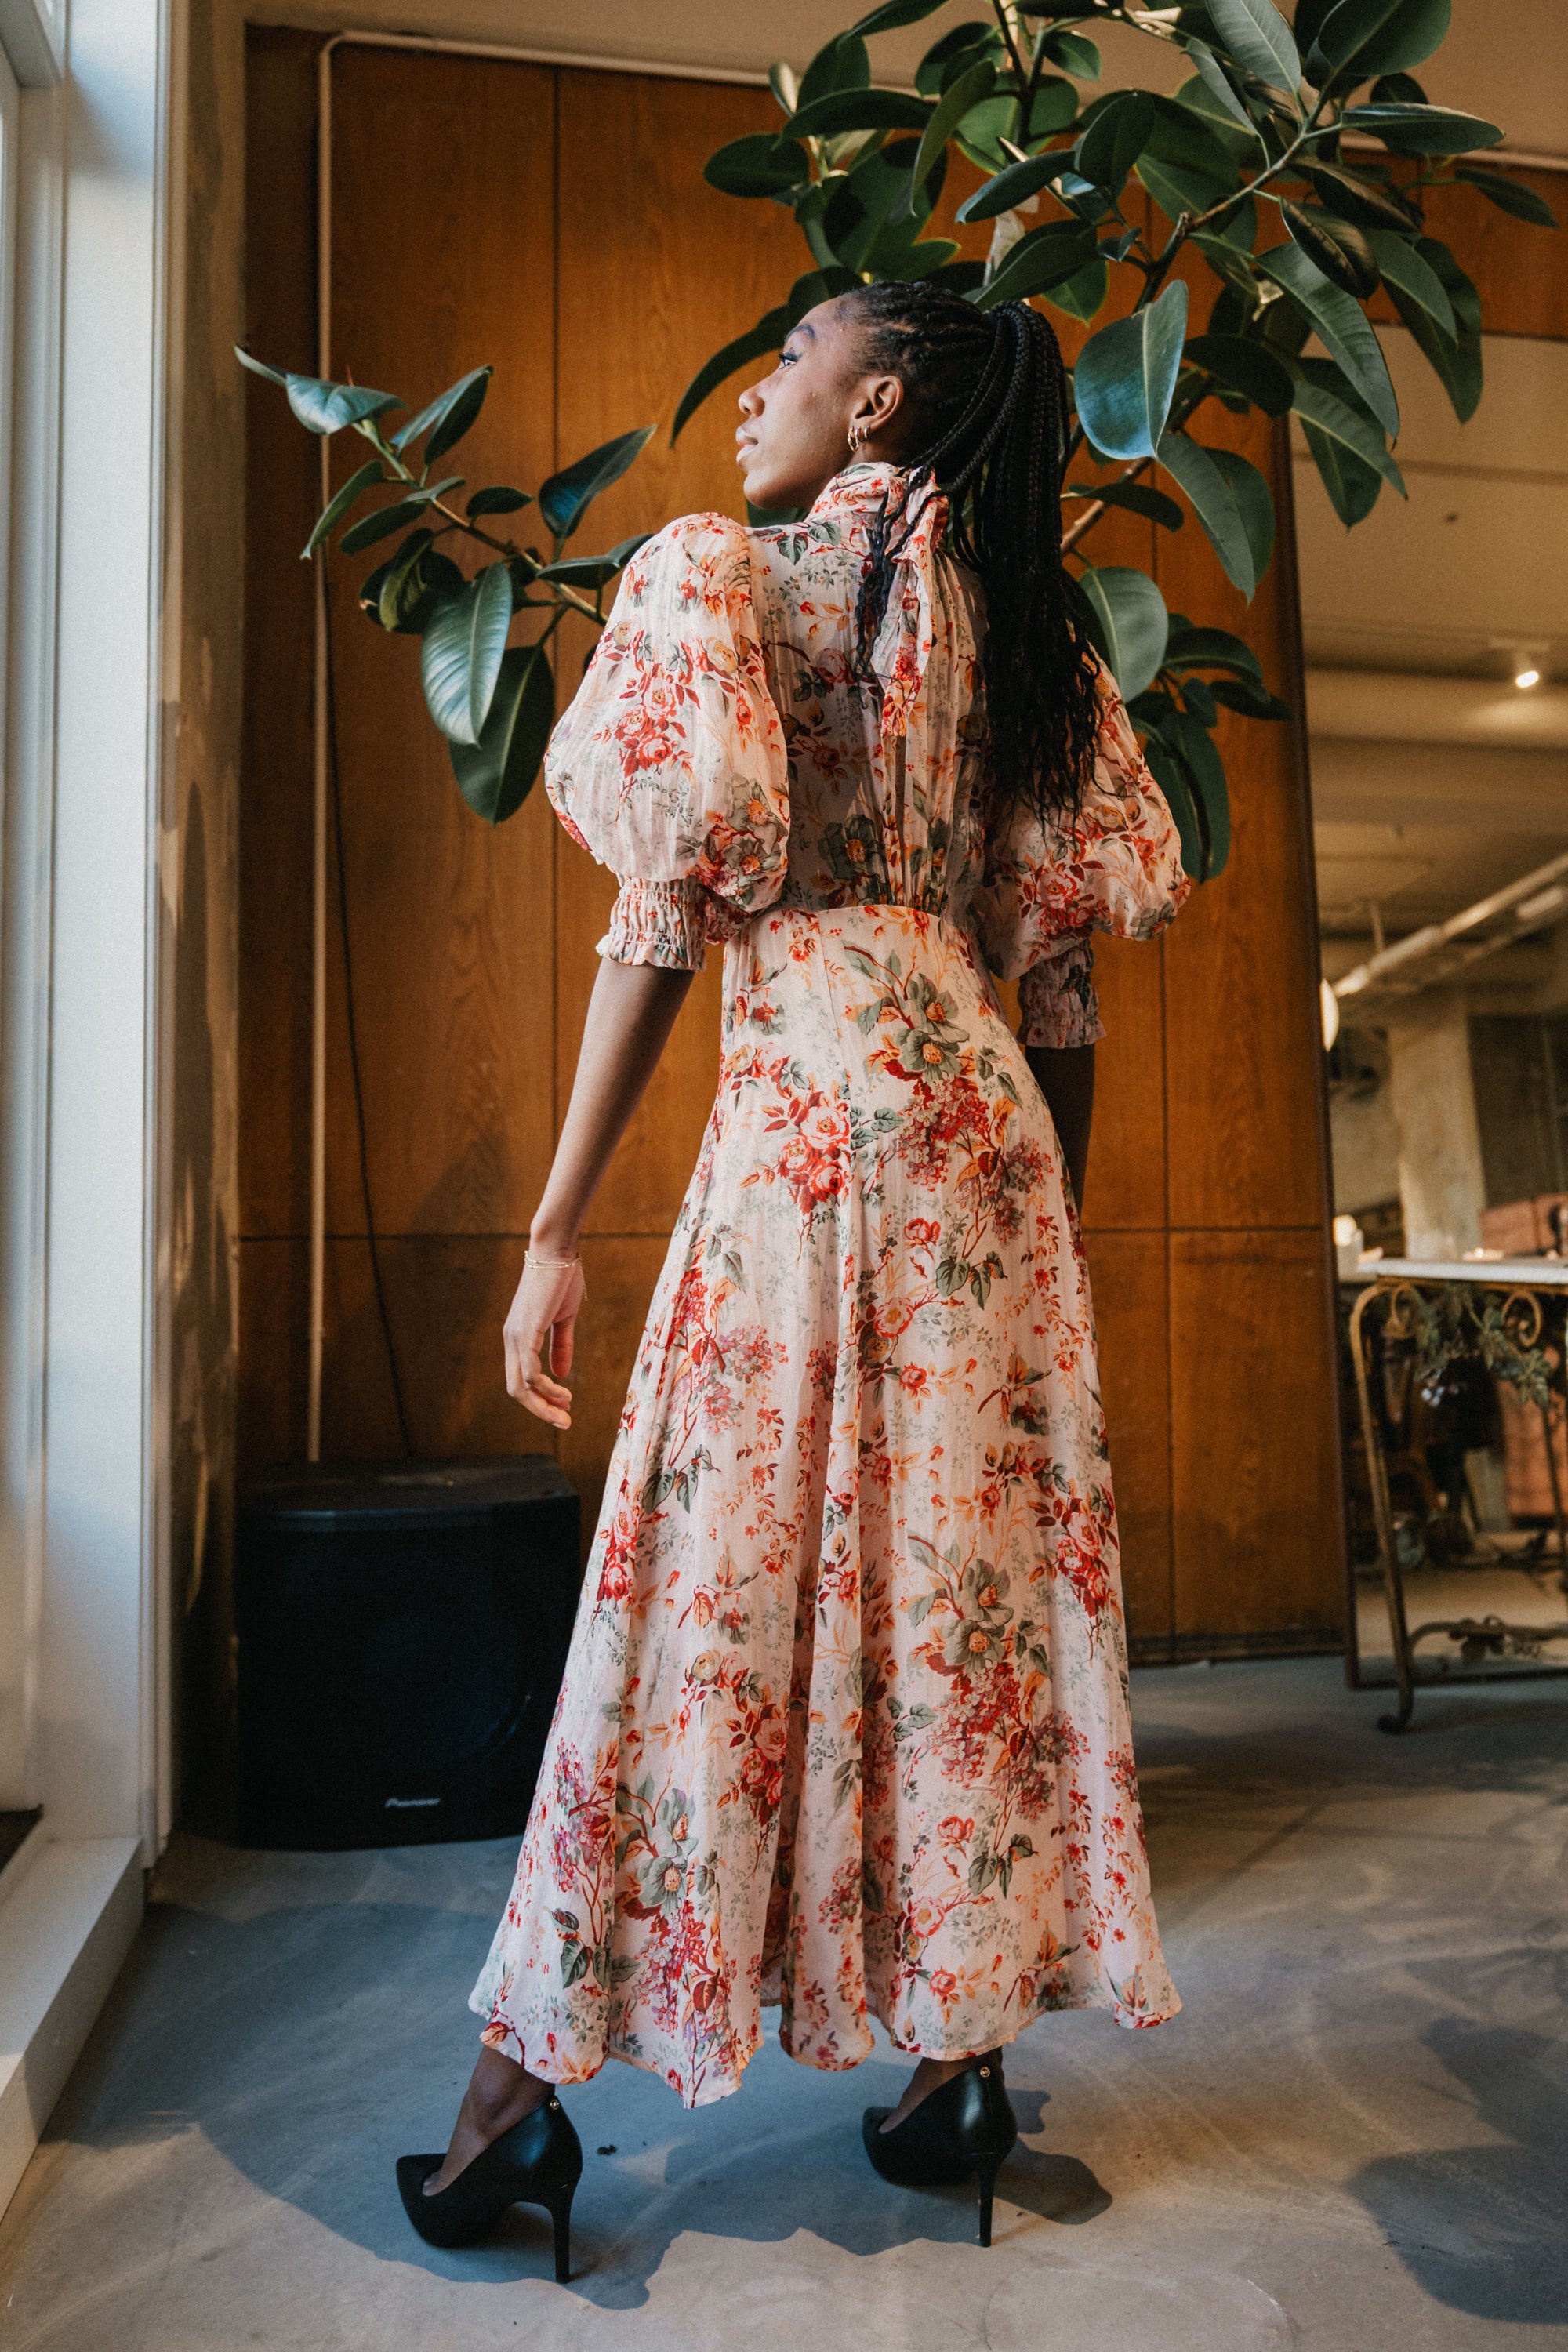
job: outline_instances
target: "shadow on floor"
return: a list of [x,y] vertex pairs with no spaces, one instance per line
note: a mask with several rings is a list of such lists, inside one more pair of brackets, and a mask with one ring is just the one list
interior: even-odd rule
[[[1568,2252],[1564,2244],[1563,2178],[1568,2148],[1568,2053],[1562,2042],[1537,2032],[1448,2018],[1431,2024],[1421,2038],[1451,2075],[1475,2137],[1471,2144],[1389,2157],[1365,2166],[1349,2183],[1421,2288],[1446,2305],[1477,2317],[1523,2323],[1562,2322],[1568,2312]],[[1553,1955],[1533,1952],[1511,1956],[1549,1975]]]
[[[286,1905],[238,1921],[167,1903],[156,1905],[48,2136],[108,2148],[158,2141],[195,2127],[247,2181],[376,2256],[459,2284],[549,2275],[549,2219],[541,2211],[516,2208],[485,2247],[445,2254],[416,2240],[399,2205],[392,2168],[397,2154],[442,2143],[472,2062],[477,2027],[461,2000],[484,1953],[488,1929],[471,1915],[408,1904]],[[687,2231],[753,2242],[783,2242],[804,2231],[852,2254],[874,2254],[916,2240],[973,2243],[977,2211],[973,2189],[898,2190],[872,2175],[858,2140],[861,2106],[896,2100],[906,2070],[879,2057],[844,2075],[797,2067],[769,2042],[752,2063],[743,2093],[690,2115],[654,2076],[615,2063],[569,2100],[588,2158],[573,2216],[574,2292],[603,2308],[639,2307],[672,2240]],[[997,2182],[998,2200],[1050,2223],[1078,2225],[1109,2210],[1111,2199],[1084,2163],[1020,2144]],[[1037,2135],[1046,2098],[1020,2083],[1012,2086],[1022,2131]],[[998,2240],[1020,2225],[998,2209]]]

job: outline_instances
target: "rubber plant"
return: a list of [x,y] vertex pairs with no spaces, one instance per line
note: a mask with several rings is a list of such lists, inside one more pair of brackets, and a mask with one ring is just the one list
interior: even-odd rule
[[[367,441],[374,454],[337,489],[315,522],[301,555],[319,559],[334,538],[342,554],[355,556],[395,538],[397,546],[362,583],[358,602],[370,619],[385,631],[419,637],[422,683],[429,714],[446,740],[458,787],[473,811],[493,824],[516,813],[537,778],[556,709],[549,642],[562,620],[573,612],[603,627],[605,589],[647,537],[641,533],[595,557],[565,552],[596,496],[626,472],[652,436],[651,425],[616,437],[546,479],[535,494],[510,485],[486,485],[458,503],[465,478],[431,475],[476,422],[489,389],[492,369],[474,368],[395,431],[386,420],[406,404],[392,393],[280,371],[237,349],[243,365],[283,388],[295,417],[318,436],[351,428]],[[496,535],[493,520],[534,506],[552,544],[548,552]],[[523,612],[547,615],[526,645],[509,643],[514,617]],[[454,548],[479,559],[467,573],[453,557]],[[354,516],[373,493],[388,490],[393,496]]]
[[[1546,204],[1520,183],[1466,159],[1503,138],[1496,125],[1430,102],[1411,70],[1438,49],[1448,30],[1451,0],[1298,0],[1291,24],[1267,0],[1145,8],[1095,0],[1052,7],[992,0],[992,15],[948,29],[921,60],[912,89],[874,83],[867,40],[931,17],[944,0],[889,0],[828,42],[799,79],[782,65],[771,74],[781,125],[730,142],[709,159],[704,177],[731,196],[786,205],[798,221],[812,263],[776,308],[705,362],[680,400],[673,431],[726,379],[765,356],[813,303],[867,280],[933,277],[984,307],[1036,297],[1083,323],[1100,316],[1118,272],[1137,289],[1130,310],[1091,333],[1076,362],[1068,497],[1077,509],[1064,535],[1089,626],[1117,678],[1178,822],[1187,869],[1205,880],[1224,869],[1231,836],[1226,772],[1214,732],[1222,707],[1264,720],[1289,717],[1242,638],[1167,609],[1154,580],[1136,566],[1095,563],[1085,544],[1107,511],[1127,509],[1172,531],[1194,513],[1228,577],[1249,601],[1271,558],[1276,525],[1268,483],[1249,461],[1203,438],[1205,406],[1296,417],[1333,508],[1347,527],[1365,520],[1386,485],[1405,494],[1396,460],[1399,408],[1368,302],[1382,286],[1463,421],[1475,413],[1482,384],[1480,299],[1447,247],[1426,232],[1427,192],[1459,182],[1522,221],[1556,226]],[[1091,33],[1102,24],[1129,26],[1191,67],[1173,96],[1132,87],[1084,97],[1101,71]],[[986,261],[969,260],[929,226],[953,147],[987,175],[955,217],[994,224]],[[1156,238],[1128,197],[1135,180],[1171,225]],[[1172,272],[1184,254],[1201,264],[1199,293]]]
[[[1426,233],[1426,193],[1459,181],[1523,221],[1556,225],[1532,190],[1467,159],[1502,139],[1498,127],[1429,102],[1412,71],[1447,33],[1451,0],[1300,0],[1290,25],[1268,0],[1216,0],[1154,10],[1094,0],[1057,7],[992,0],[992,16],[955,25],[927,51],[910,90],[873,83],[868,39],[931,17],[945,0],[888,0],[825,46],[799,79],[781,65],[771,77],[783,123],[720,148],[704,176],[731,195],[788,205],[801,226],[811,264],[777,307],[704,363],[678,404],[672,439],[721,383],[766,356],[813,303],[863,281],[935,275],[982,306],[1036,298],[1086,323],[1107,308],[1114,272],[1133,273],[1135,302],[1086,341],[1074,368],[1072,520],[1064,535],[1090,628],[1120,683],[1180,825],[1187,867],[1204,879],[1223,870],[1230,845],[1226,775],[1213,733],[1222,707],[1265,720],[1288,717],[1242,638],[1167,609],[1153,578],[1135,566],[1094,562],[1084,543],[1107,511],[1127,509],[1174,530],[1194,512],[1228,576],[1249,601],[1272,556],[1275,520],[1267,480],[1247,459],[1201,438],[1205,404],[1298,418],[1329,497],[1347,526],[1364,520],[1386,484],[1405,494],[1395,458],[1398,406],[1367,303],[1381,283],[1464,420],[1480,400],[1479,297],[1447,247]],[[405,404],[394,394],[278,370],[240,351],[245,365],[282,387],[300,423],[321,436],[353,429],[374,454],[336,490],[310,533],[306,557],[398,543],[362,584],[361,607],[384,631],[419,636],[425,696],[468,804],[492,824],[515,813],[537,777],[556,703],[549,639],[569,611],[603,625],[605,590],[643,537],[587,558],[566,552],[595,497],[630,467],[653,428],[623,434],[529,491],[494,484],[468,494],[461,476],[431,477],[479,415],[492,371],[475,368],[394,432],[385,420]],[[1092,29],[1122,24],[1184,56],[1193,71],[1173,96],[1128,88],[1084,98],[1101,70]],[[969,261],[929,226],[954,146],[987,176],[957,217],[994,225],[986,261]],[[549,551],[496,535],[494,521],[535,504]],[[1211,298],[1199,331],[1175,260],[1185,249],[1198,260]],[[1173,225],[1157,243],[1128,212],[1134,178]],[[518,613],[543,613],[529,644],[509,642]]]

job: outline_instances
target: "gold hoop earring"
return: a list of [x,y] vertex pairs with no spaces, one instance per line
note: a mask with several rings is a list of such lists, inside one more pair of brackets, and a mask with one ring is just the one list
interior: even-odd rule
[[848,446],[852,457],[858,457],[861,451],[869,429],[864,419],[854,419],[850,425],[847,436]]

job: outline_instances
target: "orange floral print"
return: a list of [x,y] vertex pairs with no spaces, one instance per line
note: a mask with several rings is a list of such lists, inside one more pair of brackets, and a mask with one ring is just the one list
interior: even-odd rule
[[1174,832],[1108,676],[1096,776],[1075,824],[989,809],[979,677],[984,616],[972,581],[942,553],[943,501],[930,498],[914,521],[868,680],[850,657],[868,514],[902,485],[886,467],[841,474],[802,524],[748,532],[721,516],[689,518],[657,536],[627,569],[611,622],[550,748],[546,787],[569,832],[623,878],[604,952],[688,970],[725,942],[724,1046],[716,1102],[651,1310],[623,1418],[565,1678],[511,1896],[473,1999],[488,2042],[556,2083],[585,2080],[609,2053],[657,2070],[693,2106],[734,2090],[776,2002],[784,2049],[808,2065],[845,2068],[868,2054],[872,2016],[908,2051],[949,2058],[1008,2042],[1044,2011],[1100,2005],[1125,2025],[1154,2025],[1176,2010],[1151,1905],[1129,1727],[1117,1536],[1086,1272],[1054,1129],[988,975],[1019,976],[1029,1043],[1079,1045],[1097,1035],[1090,935],[1152,936],[1185,897]]

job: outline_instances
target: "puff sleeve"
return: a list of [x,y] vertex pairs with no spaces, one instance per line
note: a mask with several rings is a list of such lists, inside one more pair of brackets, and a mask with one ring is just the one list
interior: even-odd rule
[[548,797],[570,835],[617,875],[622,885],[601,953],[616,961],[700,970],[706,938],[719,937],[778,897],[785,876],[789,813],[786,741],[769,688],[755,620],[748,533],[727,516],[687,517],[658,532],[626,567],[611,614],[575,698],[553,731],[543,769]]
[[1170,810],[1140,752],[1124,705],[1110,672],[1100,665],[1100,717],[1093,774],[1076,818],[1067,812],[1045,824],[1027,808],[1016,808],[987,835],[982,879],[973,900],[973,921],[988,964],[1000,976],[1018,979],[1025,1045],[1059,1047],[1090,1044],[1102,1034],[1092,982],[1092,936],[1096,931],[1141,940],[1153,937],[1171,921],[1193,887],[1182,866],[1179,838]]

